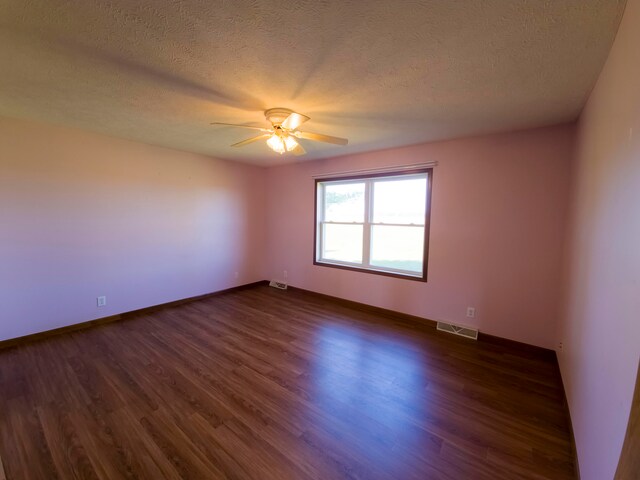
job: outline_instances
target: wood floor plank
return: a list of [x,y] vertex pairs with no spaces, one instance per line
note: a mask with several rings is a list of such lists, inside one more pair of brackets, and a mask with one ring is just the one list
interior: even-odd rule
[[572,479],[574,471],[562,389],[554,357],[529,349],[496,342],[475,342],[434,331],[433,327],[388,314],[360,310],[302,291],[285,291],[259,286],[143,313],[123,321],[72,332],[0,351],[0,455],[6,479],[96,478],[101,479],[139,478],[282,479],[429,479],[433,480]]

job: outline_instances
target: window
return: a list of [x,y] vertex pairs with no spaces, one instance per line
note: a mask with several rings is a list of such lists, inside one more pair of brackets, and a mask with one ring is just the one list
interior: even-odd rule
[[314,264],[363,271],[425,281],[427,272],[430,197],[432,168],[419,170],[369,175],[355,177],[316,179],[316,203]]

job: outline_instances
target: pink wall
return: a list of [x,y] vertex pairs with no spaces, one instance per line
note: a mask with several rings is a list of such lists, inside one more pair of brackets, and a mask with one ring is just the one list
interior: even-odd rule
[[[0,118],[0,303],[4,306],[0,325],[0,340],[11,338],[272,277],[280,277],[286,268],[292,285],[430,318],[474,325],[488,333],[553,348],[558,314],[559,264],[574,126],[566,126],[458,140],[264,169],[53,126]],[[437,159],[434,177],[429,280],[428,284],[313,266],[313,174],[418,162]],[[466,319],[466,306],[477,307],[477,319]],[[108,306],[96,308],[96,296],[107,295]],[[268,272],[262,267],[265,256],[268,261]]]
[[579,122],[575,188],[572,212],[573,226],[567,248],[568,278],[566,289],[566,312],[559,335],[565,347],[559,354],[560,365],[570,408],[576,440],[582,480],[608,480],[613,478],[625,434],[640,353],[640,0],[629,0],[617,37],[607,62]]
[[[559,314],[561,259],[571,160],[574,144],[574,125],[563,126],[428,144],[271,168],[267,170],[268,277],[281,279],[285,269],[291,285],[331,295],[429,318],[477,326],[483,332],[549,348],[554,348]],[[312,265],[314,174],[432,161],[440,162],[434,171],[428,283],[424,283]],[[466,318],[466,306],[476,306],[476,319]]]
[[[0,118],[0,340],[15,337],[226,288],[263,279],[262,265],[264,184],[264,169],[57,127]],[[107,295],[108,306],[96,308],[98,295]]]

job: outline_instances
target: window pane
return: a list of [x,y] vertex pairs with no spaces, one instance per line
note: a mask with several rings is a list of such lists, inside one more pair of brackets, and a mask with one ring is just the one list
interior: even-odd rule
[[365,183],[350,183],[348,184],[330,184],[325,186],[325,213],[324,220],[332,222],[364,222],[365,200]]
[[334,260],[355,263],[362,263],[363,251],[363,225],[323,224],[324,236],[322,259],[329,260]]
[[371,265],[381,267],[391,268],[409,271],[418,273],[422,273],[423,261],[424,233],[424,227],[381,226],[379,225],[373,225],[371,235]]
[[410,179],[398,180],[375,181],[373,185],[373,222],[377,223],[408,224],[412,223],[422,225],[425,220],[426,196],[426,178],[414,178]]

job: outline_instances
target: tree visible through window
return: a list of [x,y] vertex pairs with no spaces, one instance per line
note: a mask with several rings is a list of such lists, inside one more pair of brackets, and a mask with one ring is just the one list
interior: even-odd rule
[[314,263],[336,267],[361,270],[422,280],[426,280],[431,175],[433,169],[425,169],[417,171],[335,179],[321,179],[316,181],[316,199],[315,252]]

